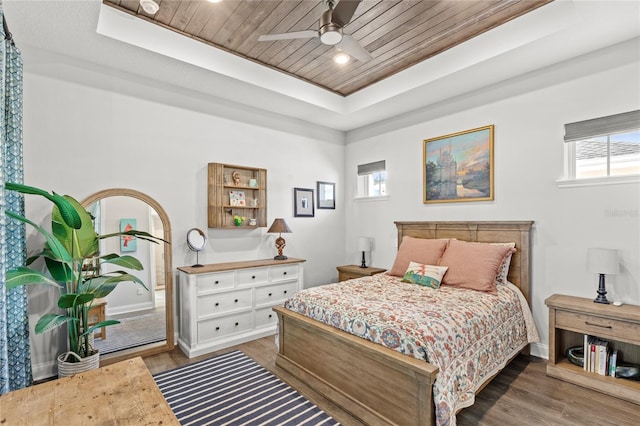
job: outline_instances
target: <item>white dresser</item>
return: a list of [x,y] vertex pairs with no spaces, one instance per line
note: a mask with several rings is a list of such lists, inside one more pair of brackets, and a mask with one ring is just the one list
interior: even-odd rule
[[290,258],[285,260],[274,260],[270,259],[249,261],[208,264],[201,267],[179,267],[179,332],[178,345],[188,357],[194,357],[230,346],[274,334],[277,326],[277,315],[271,310],[275,306],[282,305],[285,300],[303,287],[303,259]]

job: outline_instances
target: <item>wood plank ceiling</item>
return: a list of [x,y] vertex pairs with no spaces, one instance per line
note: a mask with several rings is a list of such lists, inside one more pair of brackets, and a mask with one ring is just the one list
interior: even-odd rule
[[184,35],[296,77],[341,95],[346,96],[386,78],[552,1],[544,0],[365,0],[360,3],[352,19],[344,28],[344,33],[349,34],[372,55],[372,59],[365,61],[353,59],[344,65],[337,65],[332,59],[338,51],[336,47],[322,44],[318,38],[269,41],[257,41],[260,35],[318,29],[320,16],[328,7],[324,0],[225,0],[215,3],[204,0],[156,0],[160,10],[152,16],[143,10],[138,0],[102,0],[106,4]]

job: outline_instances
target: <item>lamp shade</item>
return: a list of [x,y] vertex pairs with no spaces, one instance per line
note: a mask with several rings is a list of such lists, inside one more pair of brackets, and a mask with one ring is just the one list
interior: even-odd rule
[[359,237],[358,242],[358,251],[367,251],[365,252],[371,251],[371,239],[368,237]]
[[288,226],[284,220],[284,219],[280,218],[276,218],[267,232],[268,233],[292,233],[291,229]]
[[589,248],[587,252],[587,268],[588,272],[602,274],[619,274],[619,266],[617,250],[613,249],[597,248]]

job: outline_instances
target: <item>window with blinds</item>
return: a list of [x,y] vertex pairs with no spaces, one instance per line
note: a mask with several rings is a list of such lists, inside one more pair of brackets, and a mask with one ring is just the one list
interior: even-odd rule
[[640,175],[640,110],[638,110],[589,120],[566,124],[564,140],[567,144],[568,178],[577,180],[584,179]]
[[357,198],[377,197],[387,195],[387,181],[386,164],[385,160],[384,160],[358,165],[357,170]]

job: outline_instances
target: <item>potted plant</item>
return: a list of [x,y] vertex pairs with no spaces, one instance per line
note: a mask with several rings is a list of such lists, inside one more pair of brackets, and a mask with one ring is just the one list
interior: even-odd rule
[[[106,254],[99,254],[99,241],[106,238],[126,236],[130,236],[156,243],[163,240],[143,231],[132,230],[104,235],[98,235],[93,226],[92,218],[83,206],[71,196],[48,192],[38,188],[14,183],[6,183],[6,189],[25,194],[41,195],[53,203],[51,233],[32,221],[20,215],[6,210],[7,216],[32,226],[45,237],[46,241],[41,251],[27,259],[26,265],[8,271],[6,275],[6,289],[32,284],[49,285],[59,288],[61,294],[57,303],[62,312],[44,314],[36,323],[35,330],[37,334],[47,332],[66,323],[68,339],[68,352],[58,356],[59,376],[69,375],[86,369],[97,368],[99,355],[90,342],[90,337],[96,329],[119,323],[119,321],[107,320],[88,326],[88,312],[92,307],[94,300],[105,297],[122,282],[134,282],[146,288],[145,284],[136,276],[124,270],[114,270],[102,273],[103,265],[110,264],[120,268],[136,271],[144,270],[138,259],[130,255]],[[44,258],[49,275],[28,267],[38,258]]]

